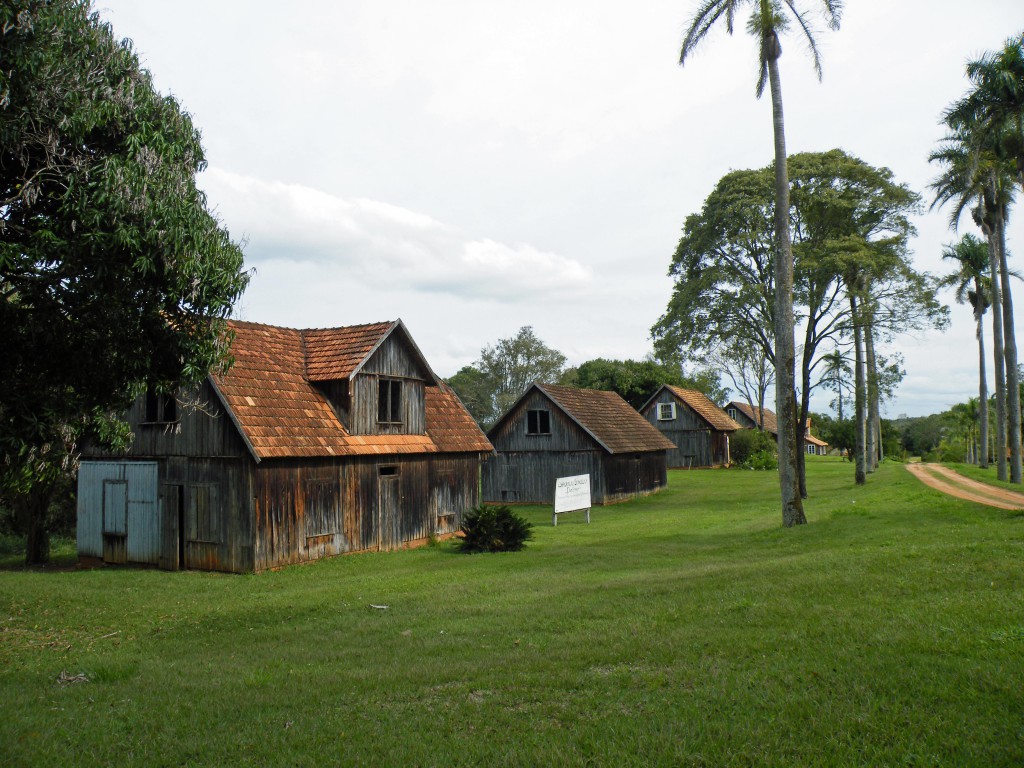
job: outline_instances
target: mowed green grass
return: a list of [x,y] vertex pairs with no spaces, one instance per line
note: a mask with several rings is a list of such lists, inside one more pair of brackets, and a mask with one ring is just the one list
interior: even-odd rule
[[[650,498],[594,510],[591,524],[570,513],[552,529],[548,508],[520,508],[535,525],[535,540],[521,553],[463,556],[447,544],[415,551],[351,556],[254,576],[124,569],[57,572],[0,571],[0,763],[5,765],[736,766],[1021,766],[1024,756],[1024,516],[946,498],[918,483],[901,465],[886,464],[859,489],[847,463],[823,460],[809,463],[808,526],[783,530],[774,473],[731,471],[672,472],[668,489]],[[87,676],[88,682],[60,683],[61,674]]]

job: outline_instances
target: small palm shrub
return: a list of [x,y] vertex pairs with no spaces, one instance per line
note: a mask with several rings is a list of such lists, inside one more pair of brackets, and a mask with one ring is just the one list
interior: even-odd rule
[[505,505],[493,506],[481,505],[464,513],[462,527],[464,537],[459,540],[459,550],[464,553],[515,551],[521,550],[529,539],[533,539],[532,525]]

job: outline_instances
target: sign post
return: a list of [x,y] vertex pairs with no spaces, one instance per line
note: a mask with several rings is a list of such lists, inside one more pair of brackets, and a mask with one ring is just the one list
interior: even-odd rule
[[567,512],[585,510],[587,523],[590,523],[591,492],[590,485],[590,474],[561,478],[556,479],[555,497],[553,513],[553,526],[557,526],[557,515]]

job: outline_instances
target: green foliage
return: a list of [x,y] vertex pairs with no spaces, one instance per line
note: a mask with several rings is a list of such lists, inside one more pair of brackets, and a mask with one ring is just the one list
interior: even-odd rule
[[561,378],[566,360],[562,353],[549,347],[538,338],[530,326],[523,326],[514,337],[499,340],[496,345],[484,347],[481,351],[481,358],[473,365],[464,367],[448,381],[479,425],[485,430],[489,429],[515,402],[532,383],[556,383]]
[[532,525],[505,505],[481,505],[464,513],[462,527],[463,537],[457,541],[460,552],[467,553],[519,551],[525,547],[527,541],[533,538]]
[[104,424],[148,385],[164,392],[203,379],[212,367],[226,362],[225,320],[248,282],[241,251],[210,211],[194,177],[206,166],[199,132],[174,98],[159,94],[128,41],[118,42],[86,0],[13,0],[0,7],[0,303],[0,355],[4,368],[0,381],[0,488],[16,502],[73,465],[77,440],[93,426],[101,443],[119,433]]
[[639,409],[649,400],[662,385],[667,384],[699,390],[716,402],[723,402],[727,393],[721,386],[717,373],[709,369],[702,369],[688,375],[681,365],[650,360],[615,360],[599,358],[585,362],[564,374],[560,383],[575,387],[616,392],[634,408]]
[[742,429],[730,434],[730,456],[734,465],[743,466],[756,455],[759,455],[755,462],[764,463],[768,460],[763,454],[769,454],[776,463],[772,466],[777,466],[777,447],[775,439],[769,433],[755,429]]

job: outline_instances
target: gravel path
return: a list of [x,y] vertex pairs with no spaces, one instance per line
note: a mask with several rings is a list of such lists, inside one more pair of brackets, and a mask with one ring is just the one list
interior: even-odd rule
[[967,478],[942,465],[925,463],[906,464],[907,469],[925,484],[938,490],[953,496],[978,503],[1009,510],[1024,510],[1024,494],[996,487]]

